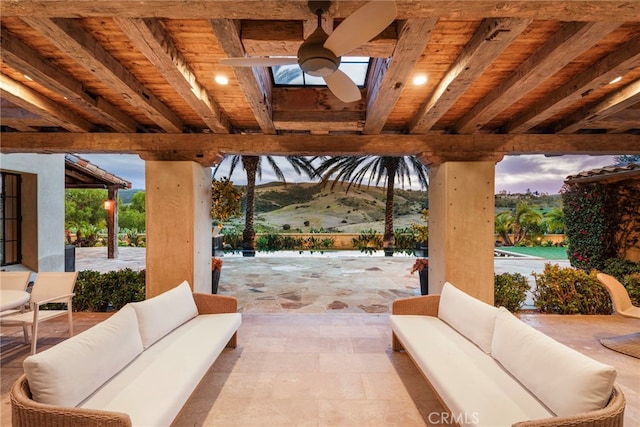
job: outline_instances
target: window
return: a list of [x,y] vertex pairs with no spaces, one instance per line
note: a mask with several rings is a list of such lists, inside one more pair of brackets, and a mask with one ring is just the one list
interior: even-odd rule
[[[311,76],[303,72],[301,68],[296,64],[291,65],[275,66],[271,67],[273,81],[275,85],[284,86],[326,86],[324,80],[320,77]],[[342,57],[339,69],[345,73],[360,87],[364,87],[369,66],[370,57]]]
[[21,262],[21,215],[20,208],[21,202],[20,197],[21,193],[20,189],[21,179],[20,175],[7,173],[2,172],[0,182],[0,193],[1,197],[0,206],[0,251],[1,265],[17,264]]

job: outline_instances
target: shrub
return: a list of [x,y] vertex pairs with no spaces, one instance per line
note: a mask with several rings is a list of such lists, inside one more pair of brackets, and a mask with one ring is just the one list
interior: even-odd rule
[[368,229],[361,232],[359,236],[352,239],[353,245],[354,247],[359,249],[361,252],[371,254],[376,251],[382,249],[383,244],[383,240],[381,235],[377,231],[372,229]]
[[530,290],[530,286],[526,277],[518,273],[504,273],[495,275],[494,280],[494,287],[495,291],[494,301],[494,305],[498,307],[503,306],[508,310],[512,312],[516,312],[520,310],[526,298],[526,292]]
[[626,288],[630,298],[633,304],[640,307],[640,273],[633,273],[623,277],[622,283]]
[[622,282],[623,277],[630,274],[635,273],[640,273],[640,263],[636,263],[631,261],[619,258],[610,258],[605,261],[603,271],[605,273],[615,277]]
[[257,250],[267,252],[272,252],[277,251],[282,249],[282,240],[279,234],[267,234],[259,237],[256,241]]
[[609,294],[596,278],[596,269],[589,273],[572,268],[561,268],[556,264],[547,263],[542,274],[533,273],[537,287],[534,292],[534,306],[544,313],[569,314],[610,314],[612,310]]
[[118,310],[128,303],[131,302],[141,301],[145,299],[145,270],[137,272],[128,268],[120,270],[105,273],[89,270],[79,272],[75,288],[75,295],[73,301],[73,307],[74,311],[93,311],[102,312],[112,310]]
[[617,205],[614,194],[601,184],[595,183],[577,185],[565,185],[561,191],[565,215],[566,235],[569,239],[568,258],[572,266],[587,271],[594,269],[603,269],[605,260],[615,256],[614,236],[618,219],[615,210],[610,207]]

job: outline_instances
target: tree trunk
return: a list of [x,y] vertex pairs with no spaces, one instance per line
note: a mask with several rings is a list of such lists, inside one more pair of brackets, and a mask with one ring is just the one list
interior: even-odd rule
[[259,156],[242,156],[242,161],[247,177],[246,209],[245,216],[245,228],[243,232],[243,244],[242,242],[243,255],[247,256],[251,256],[255,255],[255,245],[254,241],[255,237],[254,223],[255,197],[255,189],[256,173],[259,161]]
[[397,171],[399,159],[397,158],[389,158],[385,161],[387,173],[387,186],[385,210],[385,219],[383,241],[383,246],[386,256],[393,256],[393,252],[395,248],[395,239],[393,227],[394,227],[394,192],[395,178]]

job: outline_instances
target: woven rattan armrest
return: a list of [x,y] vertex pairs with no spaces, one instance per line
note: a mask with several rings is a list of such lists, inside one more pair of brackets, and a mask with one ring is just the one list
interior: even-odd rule
[[427,295],[423,296],[412,297],[395,300],[392,304],[392,314],[399,315],[424,315],[437,317],[438,313],[438,308],[440,299],[440,295]]
[[[199,314],[237,313],[237,299],[233,297],[211,294],[193,293],[193,295]],[[237,331],[225,347],[230,348],[237,348]]]
[[625,398],[619,386],[614,384],[611,398],[606,406],[602,409],[588,412],[568,417],[554,417],[545,419],[525,421],[513,425],[513,427],[561,427],[565,426],[580,427],[623,427],[624,421]]
[[26,376],[22,375],[12,387],[10,394],[12,413],[12,427],[19,427],[104,427],[128,427],[132,425],[129,415],[124,413],[80,408],[62,407],[35,402],[32,398]]

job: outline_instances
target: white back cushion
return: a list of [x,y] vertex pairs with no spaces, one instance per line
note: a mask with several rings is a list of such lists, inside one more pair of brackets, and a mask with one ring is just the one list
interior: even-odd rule
[[497,317],[492,346],[492,356],[558,416],[569,416],[584,412],[603,408],[609,400],[616,375],[615,368],[596,361],[556,341],[521,321],[502,307]]
[[136,314],[129,303],[108,319],[81,333],[40,353],[27,357],[22,363],[34,400],[40,403],[62,406],[73,407],[77,405],[116,374],[142,352],[142,343],[138,330]]
[[471,296],[458,289],[450,283],[446,282],[442,290],[438,311],[438,317],[456,330],[483,350],[487,354],[491,354],[491,345],[495,321],[498,309]]
[[193,297],[191,289],[187,281],[183,281],[180,285],[155,297],[140,302],[132,303],[138,319],[139,330],[142,341],[143,347],[147,348],[171,331],[199,314]]

